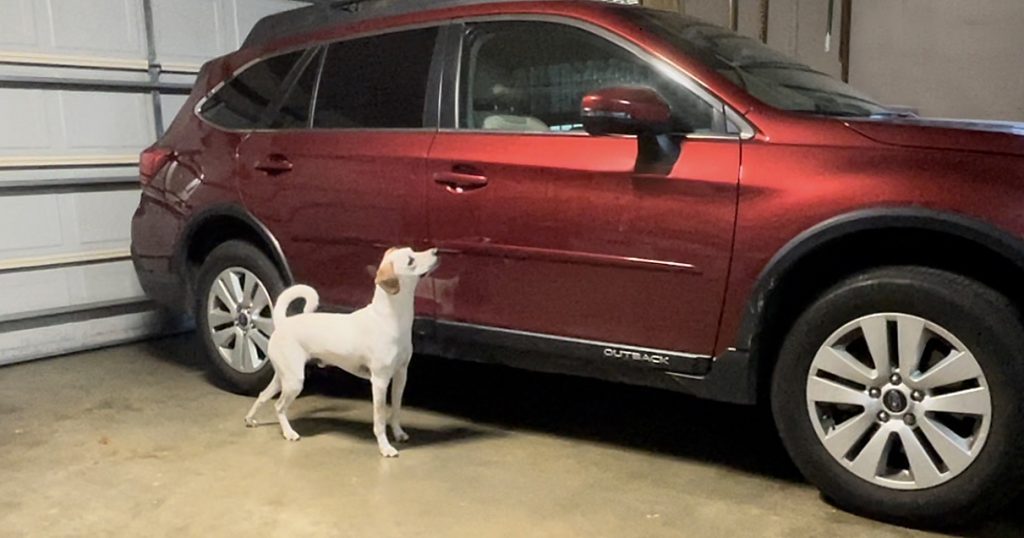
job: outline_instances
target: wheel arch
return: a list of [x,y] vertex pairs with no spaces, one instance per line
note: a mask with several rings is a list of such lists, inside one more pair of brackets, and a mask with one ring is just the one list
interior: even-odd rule
[[280,272],[287,286],[295,282],[293,275],[278,241],[271,231],[254,216],[242,207],[232,204],[210,207],[191,219],[182,232],[174,263],[177,270],[183,276],[191,292],[199,268],[211,251],[219,245],[230,240],[243,240],[251,243],[265,253]]
[[[854,211],[828,219],[802,232],[777,252],[762,271],[747,302],[738,332],[731,348],[749,352],[750,366],[756,373],[755,389],[759,399],[766,396],[777,353],[791,325],[806,307],[836,282],[864,270],[884,265],[918,265],[951,271],[977,280],[1005,294],[1020,309],[1024,302],[1024,290],[1010,284],[1012,277],[1024,279],[1024,242],[994,225],[964,215],[921,208],[874,208]],[[937,247],[957,255],[952,256],[938,252]]]

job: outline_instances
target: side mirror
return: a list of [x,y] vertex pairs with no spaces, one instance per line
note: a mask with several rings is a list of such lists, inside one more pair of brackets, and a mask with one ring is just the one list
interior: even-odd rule
[[581,111],[583,126],[588,133],[595,136],[614,135],[659,135],[669,133],[672,127],[671,116],[671,108],[655,90],[647,87],[624,86],[603,88],[586,95],[582,100]]

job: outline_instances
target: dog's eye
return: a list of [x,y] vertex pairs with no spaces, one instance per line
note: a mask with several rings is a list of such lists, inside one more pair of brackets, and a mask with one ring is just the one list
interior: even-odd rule
[[408,259],[407,267],[412,267],[414,263],[414,259],[411,255]]

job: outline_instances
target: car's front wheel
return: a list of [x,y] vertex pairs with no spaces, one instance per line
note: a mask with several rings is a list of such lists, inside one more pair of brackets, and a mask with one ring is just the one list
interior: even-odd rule
[[1020,391],[1024,385],[1024,328],[1016,308],[1001,295],[978,282],[950,273],[919,267],[893,267],[869,271],[844,281],[827,292],[797,320],[784,343],[773,375],[772,408],[783,442],[805,476],[841,507],[875,518],[921,526],[946,526],[969,522],[1007,502],[1020,487],[1024,424]]
[[272,299],[280,294],[284,286],[284,281],[274,264],[264,253],[250,243],[242,241],[228,241],[213,250],[202,265],[196,282],[196,321],[201,340],[213,371],[234,390],[246,394],[256,394],[268,384],[273,374],[267,355],[269,339],[273,331],[272,311]]

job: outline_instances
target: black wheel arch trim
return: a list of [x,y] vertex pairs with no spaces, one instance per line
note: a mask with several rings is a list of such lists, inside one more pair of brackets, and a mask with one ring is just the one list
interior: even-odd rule
[[253,231],[261,240],[271,256],[271,260],[280,271],[286,286],[292,285],[295,281],[292,272],[278,240],[269,229],[258,219],[243,207],[235,204],[220,204],[205,209],[193,216],[188,222],[182,231],[173,263],[174,271],[187,278],[187,262],[188,252],[197,231],[211,219],[227,217],[239,221]]
[[765,307],[772,292],[782,277],[804,257],[823,245],[856,233],[886,229],[911,229],[949,234],[978,244],[1005,258],[1024,271],[1024,242],[1010,233],[987,222],[965,215],[920,207],[884,207],[858,210],[833,217],[806,230],[791,240],[772,257],[760,274],[748,299],[732,349],[753,351],[753,341],[763,325]]

